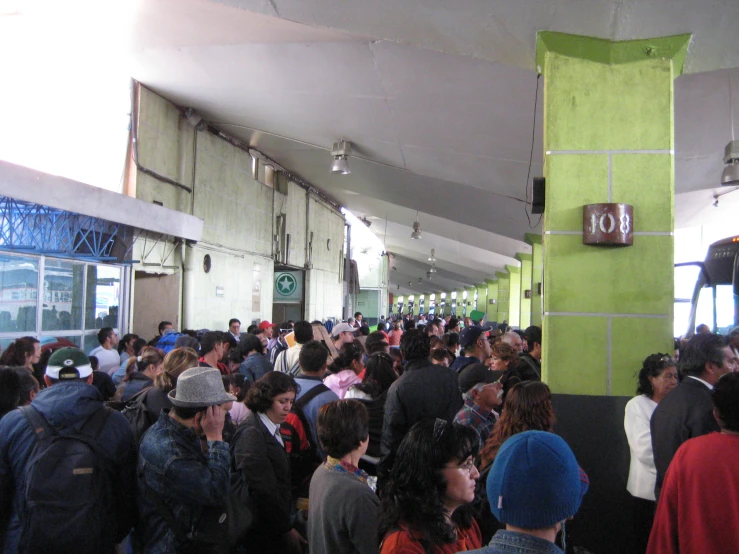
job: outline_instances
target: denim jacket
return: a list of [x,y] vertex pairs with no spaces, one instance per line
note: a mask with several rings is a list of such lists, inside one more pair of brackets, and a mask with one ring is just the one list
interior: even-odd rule
[[517,532],[505,530],[498,530],[488,545],[480,549],[476,550],[468,551],[468,554],[563,554],[563,551],[553,543],[545,539]]
[[135,533],[135,551],[150,554],[175,553],[175,534],[159,514],[151,494],[156,494],[171,511],[182,527],[189,530],[197,523],[204,508],[220,506],[226,501],[229,493],[230,463],[228,445],[221,441],[207,441],[207,456],[202,453],[199,438],[193,430],[184,426],[169,416],[168,411],[164,410],[157,421],[147,432],[141,442],[138,461],[138,503],[140,520]]

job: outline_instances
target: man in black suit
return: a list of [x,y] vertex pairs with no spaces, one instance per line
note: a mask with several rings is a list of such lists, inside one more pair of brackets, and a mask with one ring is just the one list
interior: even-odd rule
[[654,457],[657,474],[655,492],[658,498],[666,471],[673,457],[681,444],[691,438],[720,430],[713,415],[711,392],[721,376],[735,370],[735,357],[730,348],[726,346],[723,338],[713,334],[701,334],[693,337],[681,353],[678,367],[684,378],[680,384],[659,403],[651,418],[651,433]]

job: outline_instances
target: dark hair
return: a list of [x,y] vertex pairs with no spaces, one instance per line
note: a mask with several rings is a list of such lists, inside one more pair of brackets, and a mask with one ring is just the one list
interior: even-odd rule
[[364,315],[360,312],[359,311],[355,312],[354,316],[355,320],[358,316],[360,316]]
[[255,334],[255,332],[259,329],[257,325],[256,324],[252,324],[248,326],[246,332],[248,334]]
[[494,356],[506,362],[508,368],[515,368],[518,364],[518,353],[510,344],[502,342],[496,342],[491,347],[491,356]]
[[413,319],[409,319],[405,321],[404,326],[404,330],[407,331],[412,330],[416,328],[416,324],[414,320]]
[[127,347],[130,342],[138,338],[138,335],[129,333],[126,333],[120,340],[117,347],[118,354],[122,354]]
[[89,357],[90,364],[93,371],[97,371],[99,368],[99,359],[95,356],[89,356],[88,359]]
[[397,377],[393,369],[394,361],[390,355],[384,352],[378,352],[369,356],[366,363],[366,371],[362,383],[354,385],[355,388],[369,395],[373,398],[376,398],[388,390]]
[[165,356],[162,350],[154,347],[149,347],[147,346],[141,350],[141,354],[137,357],[131,357],[127,362],[126,369],[126,373],[121,382],[128,382],[131,378],[134,372],[143,372],[147,370],[149,366],[162,364]]
[[239,348],[232,348],[229,352],[227,356],[227,362],[232,363],[241,364],[243,360],[243,356]]
[[137,357],[142,354],[143,349],[148,347],[148,344],[144,338],[138,338],[134,340],[133,346],[134,356],[130,357],[126,362],[125,371],[126,371],[122,381],[128,381],[133,372],[138,371],[136,365],[137,361]]
[[[415,424],[402,441],[397,451],[389,480],[383,491],[381,517],[379,532],[381,539],[387,532],[397,529],[402,523],[412,531],[421,534],[424,540],[434,545],[453,543],[456,538],[456,526],[445,517],[444,498],[447,486],[442,470],[452,460],[464,461],[470,456],[476,456],[479,446],[478,434],[470,427],[452,424],[440,419],[427,419]],[[462,527],[468,528],[472,522],[471,512],[467,509],[457,509],[454,515]]]
[[322,342],[315,340],[311,340],[303,345],[299,353],[299,364],[302,371],[312,373],[317,373],[325,366],[329,353],[327,348]]
[[689,375],[700,376],[705,370],[706,363],[712,363],[719,366],[723,366],[725,353],[723,352],[724,342],[721,336],[714,334],[700,334],[692,337],[686,346],[681,350],[678,368],[682,375]]
[[451,329],[457,327],[459,324],[459,319],[455,317],[451,317],[448,323],[447,327]]
[[190,348],[198,352],[200,348],[200,343],[196,337],[183,333],[176,339],[175,344],[175,348]]
[[350,367],[353,361],[358,361],[363,359],[363,351],[360,344],[356,340],[349,343],[345,343],[340,349],[337,356],[333,361],[329,368],[330,373],[337,373]]
[[430,349],[433,353],[433,351],[439,349],[446,349],[446,346],[443,340],[435,335],[429,335],[429,341]]
[[230,392],[229,389],[231,385],[240,389],[236,396],[236,400],[243,403],[250,387],[251,383],[247,380],[245,375],[240,373],[225,375],[222,378],[226,392]]
[[648,356],[644,361],[638,375],[638,386],[636,392],[638,395],[642,394],[651,398],[654,393],[653,387],[648,377],[658,378],[665,369],[676,365],[676,361],[667,354],[657,353]]
[[431,351],[430,358],[432,361],[436,361],[440,362],[447,361],[449,366],[453,362],[453,358],[451,353],[447,349],[443,348],[436,348]]
[[[14,367],[0,367],[0,418],[20,405],[20,378]],[[25,372],[28,369],[23,368]]]
[[372,354],[376,352],[381,352],[385,350],[389,343],[385,335],[382,331],[375,331],[368,335],[365,343],[365,347],[368,354]]
[[548,386],[544,383],[537,381],[523,381],[514,385],[507,393],[501,415],[494,427],[491,435],[483,446],[480,453],[480,463],[481,471],[493,462],[501,445],[509,438],[514,435],[528,430],[551,431],[556,421],[552,404],[552,395]]
[[274,397],[287,392],[293,392],[297,395],[301,389],[290,375],[276,371],[271,371],[255,382],[250,388],[245,399],[246,406],[253,412],[258,413],[263,413],[271,407],[273,403]]
[[168,321],[164,320],[166,321],[161,321],[158,325],[158,331],[161,336],[163,332],[167,326],[171,326],[173,325],[171,321]]
[[15,370],[19,378],[19,391],[20,395],[19,400],[19,406],[26,405],[31,402],[31,392],[37,392],[41,389],[39,383],[35,376],[25,367],[16,367]]
[[458,333],[454,332],[449,332],[444,335],[443,338],[445,346],[449,349],[454,349],[452,348],[460,344],[460,337]]
[[5,366],[25,366],[27,356],[33,356],[35,349],[35,344],[39,342],[35,337],[26,336],[15,340],[9,345],[0,357],[0,365]]
[[228,345],[228,349],[236,348],[238,345],[237,341],[234,336],[227,332],[222,332],[221,334],[223,345]]
[[537,326],[529,326],[524,332],[524,338],[527,342],[529,350],[533,349],[534,343],[542,344],[542,329]]
[[296,342],[300,344],[305,344],[313,339],[313,329],[311,324],[308,321],[302,320],[295,323],[293,329]]
[[229,330],[233,323],[239,323],[240,326],[241,324],[241,323],[239,319],[235,318],[231,318],[228,323]]
[[317,435],[326,453],[333,458],[339,459],[358,448],[361,442],[368,439],[369,425],[369,417],[367,409],[362,402],[352,399],[347,399],[330,402],[320,407],[317,419]]
[[104,344],[107,339],[113,332],[113,328],[107,327],[102,327],[97,334],[97,338],[100,345]]
[[723,428],[730,431],[739,432],[739,373],[728,373],[721,377],[715,386],[712,395],[713,403]]
[[245,334],[241,339],[239,345],[239,350],[242,356],[244,357],[248,356],[251,352],[257,352],[258,354],[262,354],[264,348],[260,338],[255,335],[251,334]]
[[361,336],[367,336],[370,334],[370,330],[368,325],[367,324],[363,322],[360,326],[359,330]]
[[205,412],[207,409],[207,407],[191,407],[173,406],[173,410],[176,416],[184,420],[189,420],[194,418],[198,413]]
[[428,358],[430,351],[430,338],[426,335],[422,329],[411,329],[410,331],[406,331],[401,338],[400,347],[403,358],[407,361]]
[[223,334],[218,331],[209,331],[204,333],[202,337],[200,342],[201,348],[200,352],[202,357],[214,350],[219,343],[223,343]]

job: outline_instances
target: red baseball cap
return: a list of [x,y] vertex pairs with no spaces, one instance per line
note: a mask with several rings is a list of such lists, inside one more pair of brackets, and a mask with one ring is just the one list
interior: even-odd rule
[[266,320],[263,321],[258,324],[259,329],[265,330],[272,327],[272,323]]

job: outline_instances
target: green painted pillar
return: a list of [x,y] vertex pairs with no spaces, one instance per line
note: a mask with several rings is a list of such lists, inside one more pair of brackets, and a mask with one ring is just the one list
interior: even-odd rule
[[497,309],[498,313],[498,322],[499,324],[506,320],[510,326],[509,302],[510,296],[510,274],[507,272],[496,272],[496,277],[498,277],[498,305]]
[[487,301],[487,293],[488,291],[487,284],[476,284],[477,296],[477,310],[487,313],[488,302]]
[[516,266],[506,265],[509,276],[509,289],[508,324],[512,327],[520,327],[520,316],[521,276],[521,268]]
[[531,281],[532,289],[531,308],[531,320],[529,324],[541,327],[542,323],[542,300],[541,287],[543,275],[543,264],[542,241],[541,234],[525,234],[525,242],[532,246],[532,272]]
[[487,322],[498,323],[498,312],[499,290],[499,283],[497,279],[486,279],[487,293],[487,303],[485,311],[487,315]]
[[457,306],[456,317],[461,319],[464,315],[465,304],[464,295],[464,288],[456,290],[457,296]]
[[[674,169],[673,81],[681,72],[690,37],[685,35],[655,39],[619,42],[541,31],[537,38],[537,64],[544,77],[544,135],[546,190],[543,251],[544,283],[543,352],[543,377],[555,393],[594,395],[633,395],[635,384],[634,370],[649,353],[672,351],[673,301],[673,227]],[[633,246],[614,248],[582,245],[582,205],[608,202],[633,204]]]
[[[522,253],[517,253],[515,258],[521,262],[520,275],[520,314],[519,327],[524,330],[531,325],[532,285],[532,254]],[[529,295],[527,298],[527,291]]]

